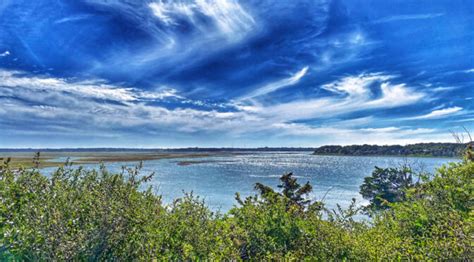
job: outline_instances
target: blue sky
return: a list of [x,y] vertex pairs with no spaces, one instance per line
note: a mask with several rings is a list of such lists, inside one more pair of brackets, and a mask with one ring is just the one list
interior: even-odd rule
[[242,147],[265,146],[316,146],[326,144],[399,144],[434,141],[453,141],[449,130],[474,129],[474,6],[470,0],[383,1],[293,0],[289,1],[235,0],[0,0],[0,147],[150,147],[225,146]]

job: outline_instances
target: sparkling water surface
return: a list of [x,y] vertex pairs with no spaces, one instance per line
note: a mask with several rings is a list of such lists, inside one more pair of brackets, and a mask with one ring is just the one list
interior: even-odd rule
[[[301,184],[309,181],[313,186],[313,192],[309,197],[315,200],[324,200],[327,208],[335,208],[337,203],[346,208],[354,197],[361,204],[367,203],[359,194],[359,187],[365,177],[370,175],[375,166],[384,167],[400,166],[402,164],[407,163],[418,169],[430,172],[434,172],[436,168],[446,163],[459,160],[450,158],[412,158],[395,157],[323,156],[311,155],[311,152],[254,152],[250,153],[213,157],[166,159],[144,161],[142,172],[143,176],[155,171],[155,177],[144,186],[153,186],[155,191],[162,195],[164,203],[170,203],[172,200],[183,196],[185,192],[191,192],[203,198],[207,204],[212,210],[225,212],[237,204],[235,200],[235,193],[239,192],[243,197],[255,194],[253,187],[256,182],[258,182],[275,187],[279,184],[279,178],[283,173],[292,172]],[[117,172],[121,170],[122,166],[133,167],[137,162],[118,162],[116,163],[106,163],[107,169],[112,172]],[[52,173],[56,168],[45,168],[45,173]],[[178,165],[182,161],[192,161],[190,165]],[[95,165],[85,165],[87,169],[99,167]]]

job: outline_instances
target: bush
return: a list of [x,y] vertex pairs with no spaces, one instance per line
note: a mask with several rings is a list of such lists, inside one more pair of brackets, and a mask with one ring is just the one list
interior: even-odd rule
[[9,254],[21,260],[63,260],[88,258],[93,259],[106,259],[117,257],[128,259],[145,258],[150,256],[156,248],[148,243],[157,243],[157,235],[152,233],[153,226],[165,212],[161,204],[160,198],[151,193],[151,190],[141,192],[137,189],[143,180],[138,178],[138,172],[132,171],[127,174],[110,174],[104,167],[98,171],[87,171],[83,169],[60,168],[49,178],[42,176],[37,169],[12,171],[6,166],[0,170],[0,191],[2,201],[0,209],[1,247]]
[[202,200],[189,193],[169,205],[163,205],[160,197],[154,194],[151,189],[142,190],[142,185],[152,177],[139,177],[139,168],[125,169],[119,174],[111,174],[103,167],[96,172],[67,166],[58,169],[51,177],[42,176],[37,169],[22,169],[14,170],[6,163],[0,166],[0,260],[22,261],[27,260],[253,260],[313,260],[317,261],[338,260],[364,261],[387,260],[468,260],[472,257],[473,187],[474,163],[467,159],[461,163],[447,165],[439,169],[432,179],[403,189],[403,197],[389,203],[390,208],[375,213],[370,222],[358,221],[354,218],[359,209],[354,201],[349,209],[328,212],[322,203],[309,201],[305,196],[313,190],[309,184],[300,185],[289,173],[281,177],[280,192],[261,184],[256,184],[257,194],[243,199],[237,196],[238,205],[224,215],[211,212]]
[[365,178],[363,183],[360,187],[360,193],[364,198],[369,200],[370,204],[367,208],[367,210],[376,211],[389,208],[389,204],[404,201],[406,192],[409,189],[415,186],[413,179],[414,173],[410,167],[406,166],[402,166],[401,168],[382,168],[376,167],[371,176]]
[[181,260],[185,259],[200,260],[208,259],[217,260],[221,260],[225,258],[238,257],[237,253],[232,248],[232,242],[228,236],[230,229],[226,222],[220,215],[212,213],[207,207],[203,201],[191,194],[186,194],[184,198],[175,200],[168,210],[167,215],[155,232],[156,235],[162,235],[164,239],[162,248],[159,253],[167,260]]

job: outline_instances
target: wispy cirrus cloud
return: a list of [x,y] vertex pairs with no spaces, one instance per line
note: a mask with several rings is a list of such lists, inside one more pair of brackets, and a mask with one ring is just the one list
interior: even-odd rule
[[45,134],[45,142],[49,133],[82,136],[89,133],[92,142],[84,138],[82,142],[94,145],[102,141],[92,139],[106,134],[119,146],[125,141],[141,141],[158,146],[172,139],[184,145],[190,141],[198,145],[219,139],[225,143],[246,138],[249,145],[273,140],[277,146],[282,140],[300,145],[319,143],[374,142],[384,143],[444,139],[440,134],[450,125],[472,118],[472,16],[465,2],[453,5],[433,1],[428,5],[411,1],[397,3],[387,12],[385,2],[378,0],[365,5],[355,1],[297,0],[288,1],[248,0],[126,0],[41,1],[0,1],[0,127],[8,133],[7,141],[34,141],[28,134]]
[[4,53],[0,53],[0,57],[5,57],[10,55],[11,53],[7,50],[7,51],[2,52]]
[[377,81],[387,81],[395,76],[380,74],[382,73],[374,73],[372,74],[362,74],[358,76],[351,76],[345,77],[340,80],[327,84],[323,85],[322,88],[335,93],[351,96],[353,97],[358,96],[367,96],[370,91],[367,87],[371,84]]
[[321,86],[322,88],[333,92],[338,96],[330,96],[318,98],[311,98],[266,106],[259,108],[251,108],[256,111],[267,117],[279,117],[287,121],[291,121],[309,119],[322,119],[336,116],[352,112],[385,108],[391,108],[403,106],[411,104],[421,100],[427,95],[422,92],[417,91],[402,84],[391,84],[388,80],[396,76],[378,74],[363,74],[356,76],[345,77],[341,80]]
[[53,23],[58,24],[60,24],[72,22],[75,22],[88,19],[92,17],[92,15],[88,14],[80,14],[82,15],[77,15],[65,17],[57,20]]
[[294,124],[276,124],[271,127],[281,131],[280,137],[288,136],[289,134],[297,136],[301,138],[306,137],[318,137],[323,140],[331,139],[332,143],[345,145],[360,144],[378,144],[382,145],[393,144],[405,144],[416,143],[420,141],[420,137],[424,137],[424,141],[435,141],[452,142],[452,137],[447,133],[440,132],[436,129],[422,128],[393,127],[393,126],[381,128],[351,128],[334,126],[314,127],[302,124]]
[[308,66],[307,66],[302,69],[288,78],[285,78],[265,85],[261,87],[257,88],[253,91],[241,97],[239,100],[244,100],[253,98],[268,94],[274,92],[278,90],[298,83],[306,74],[309,68]]
[[[148,5],[152,12],[161,22],[167,26],[178,26],[188,24],[192,25],[200,31],[208,33],[212,30],[216,29],[230,39],[235,39],[240,37],[251,29],[256,24],[251,15],[247,13],[237,1],[233,0],[222,0],[186,1],[164,1],[160,0],[149,3]],[[204,17],[212,21],[211,25],[213,28],[209,28],[209,23],[203,23]]]
[[415,120],[434,119],[438,119],[460,114],[463,109],[464,108],[456,106],[454,107],[446,108],[434,110],[431,112],[427,114],[408,118],[405,119],[409,120]]
[[[273,135],[303,135],[308,136],[327,135],[326,131],[337,129],[345,130],[345,135],[356,132],[375,133],[393,133],[393,128],[372,128],[352,129],[357,125],[370,125],[372,117],[368,117],[338,122],[328,122],[326,128],[295,122],[306,119],[320,119],[365,110],[394,107],[416,102],[423,97],[422,94],[414,91],[409,94],[408,88],[403,85],[391,85],[388,81],[395,76],[379,74],[366,74],[344,78],[335,82],[324,85],[325,89],[335,94],[324,98],[314,98],[270,105],[253,105],[254,110],[236,106],[233,100],[222,106],[208,104],[206,108],[200,109],[189,107],[203,102],[187,98],[174,89],[159,89],[153,92],[147,92],[134,88],[111,85],[99,80],[83,81],[76,82],[71,80],[29,75],[21,72],[14,72],[2,70],[0,74],[0,93],[3,106],[0,114],[4,117],[2,121],[17,121],[21,119],[48,119],[47,123],[76,125],[80,123],[106,130],[118,130],[131,127],[143,129],[144,133],[168,130],[176,132],[189,133],[203,132],[208,133],[219,132],[229,136],[240,136],[257,132],[263,132]],[[181,106],[170,108],[162,104],[149,103],[156,101],[166,101],[170,99]],[[374,95],[372,88],[377,88],[380,95]],[[304,70],[294,76],[302,77]],[[396,97],[398,102],[388,101]],[[382,100],[387,102],[376,102]]]
[[[125,0],[104,1],[100,0],[85,0],[89,5],[114,14],[138,27],[142,38],[139,46],[134,46],[133,50],[120,46],[112,50],[110,55],[98,61],[93,64],[93,71],[108,75],[120,73],[120,76],[127,79],[160,78],[164,75],[178,75],[180,71],[185,70],[197,63],[211,57],[220,52],[234,47],[255,35],[260,29],[260,24],[257,17],[238,1],[234,0],[182,0],[168,1],[156,0],[152,1],[146,0],[129,1]],[[124,59],[128,61],[125,71],[123,64]]]
[[407,14],[390,16],[375,20],[371,23],[381,23],[396,22],[401,21],[420,20],[431,19],[443,16],[445,14],[443,13],[427,13],[425,14]]
[[146,99],[161,99],[171,97],[179,97],[174,89],[165,89],[160,92],[147,92],[132,88],[116,86],[107,84],[102,80],[76,81],[71,81],[66,79],[38,76],[29,76],[22,72],[0,70],[0,93],[6,94],[8,92],[12,96],[16,96],[15,92],[21,93],[21,89],[33,92],[67,93],[75,96],[82,97],[89,99],[100,99],[113,100],[119,102],[128,102]]

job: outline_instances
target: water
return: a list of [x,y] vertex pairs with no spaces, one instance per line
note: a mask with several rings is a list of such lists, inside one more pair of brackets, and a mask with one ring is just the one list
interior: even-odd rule
[[[367,203],[359,194],[359,187],[365,177],[370,175],[375,166],[384,167],[398,166],[404,163],[408,163],[419,169],[432,172],[442,164],[457,160],[448,158],[417,158],[383,157],[326,156],[315,156],[308,152],[257,152],[244,154],[218,157],[208,157],[184,159],[170,159],[152,160],[144,162],[143,174],[156,173],[152,180],[146,185],[153,185],[157,193],[162,195],[165,203],[170,203],[172,200],[183,196],[183,192],[191,192],[204,198],[208,206],[215,211],[219,210],[225,212],[237,204],[235,200],[235,193],[239,192],[243,197],[255,194],[253,187],[256,182],[276,187],[282,174],[292,171],[301,184],[309,181],[313,186],[313,193],[309,196],[315,200],[323,200],[328,208],[335,208],[337,203],[346,208],[354,197],[362,204]],[[133,162],[120,163],[106,163],[109,171],[120,171],[122,166],[133,166],[137,164]],[[203,162],[187,165],[177,165],[181,161],[201,161]],[[96,168],[98,165],[87,165],[86,168]],[[53,168],[46,168],[46,172],[52,172]]]

